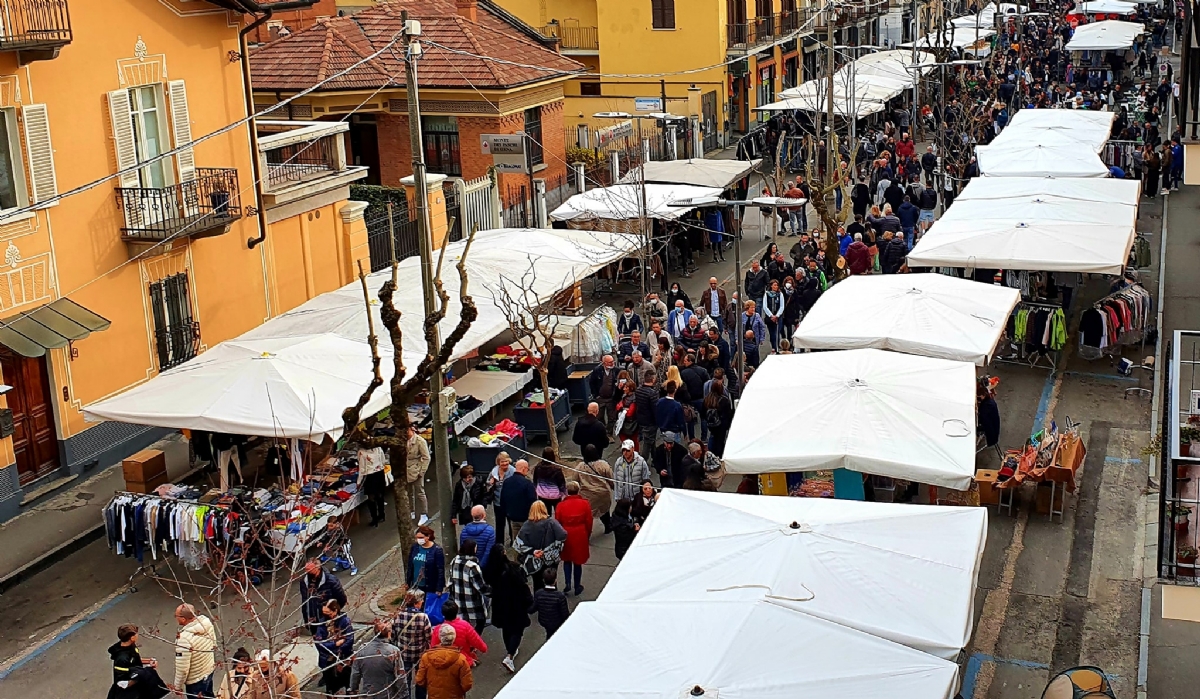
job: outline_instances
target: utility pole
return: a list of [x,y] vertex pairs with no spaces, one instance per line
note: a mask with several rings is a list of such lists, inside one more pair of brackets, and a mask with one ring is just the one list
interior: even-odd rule
[[[827,134],[825,152],[825,165],[827,176],[834,177],[834,135],[835,131],[834,118],[835,59],[834,46],[834,19],[836,15],[834,10],[830,9],[827,23],[826,62],[826,69],[828,77],[827,102]],[[782,193],[777,193],[777,196],[782,196]],[[824,182],[820,186],[824,188]]]
[[[428,203],[427,179],[421,126],[417,66],[416,61],[422,52],[416,37],[420,34],[418,26],[410,28],[407,11],[402,11],[402,21],[405,27],[403,41],[405,59],[406,86],[415,198],[425,315],[429,318],[437,309],[437,299],[434,284],[435,273],[432,240],[432,226]],[[452,481],[448,428],[442,409],[444,381],[442,367],[437,367],[430,378],[430,403],[432,415],[433,456],[437,485],[441,541],[447,555],[454,556],[457,551],[457,535],[453,524]],[[441,345],[440,331],[436,326],[432,333],[430,352],[436,351]]]
[[[918,70],[913,77],[912,100],[910,123],[910,132],[915,142],[917,139],[917,128],[919,120],[919,93],[920,73]],[[918,43],[920,34],[919,11],[917,0],[910,0],[910,11],[912,19],[912,51],[911,62],[913,66],[918,65]]]

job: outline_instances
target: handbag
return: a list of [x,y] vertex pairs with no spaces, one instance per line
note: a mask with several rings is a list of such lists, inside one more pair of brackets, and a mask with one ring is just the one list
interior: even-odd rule
[[527,575],[533,576],[548,567],[556,565],[560,562],[564,542],[556,541],[542,550],[543,554],[540,558],[536,557],[531,554],[524,559],[521,564]]
[[449,599],[449,592],[435,593],[430,592],[425,595],[425,601],[424,610],[429,618],[431,624],[435,626],[444,623],[445,619],[442,610],[444,603]]

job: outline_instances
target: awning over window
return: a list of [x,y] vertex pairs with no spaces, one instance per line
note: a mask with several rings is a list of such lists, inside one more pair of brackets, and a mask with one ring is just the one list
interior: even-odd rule
[[28,357],[41,357],[50,349],[65,347],[69,342],[86,338],[93,332],[103,331],[110,326],[111,322],[67,298],[63,298],[34,310],[0,322],[0,343],[21,355]]

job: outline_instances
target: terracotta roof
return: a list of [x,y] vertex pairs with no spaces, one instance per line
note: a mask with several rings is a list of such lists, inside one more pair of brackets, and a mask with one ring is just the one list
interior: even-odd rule
[[[418,63],[420,86],[428,88],[507,88],[557,77],[564,71],[581,71],[584,66],[532,40],[508,19],[490,13],[486,4],[480,3],[477,23],[457,15],[454,0],[392,0],[352,16],[331,18],[253,51],[251,65],[254,87],[263,90],[302,90],[344,69],[384,47],[402,30],[401,11],[405,9],[422,23],[422,57]],[[404,86],[405,79],[401,45],[397,43],[392,49],[322,87],[322,91],[372,89],[384,86]],[[477,56],[490,57],[548,69],[528,68],[498,63]],[[431,44],[437,44],[473,55],[452,52]]]

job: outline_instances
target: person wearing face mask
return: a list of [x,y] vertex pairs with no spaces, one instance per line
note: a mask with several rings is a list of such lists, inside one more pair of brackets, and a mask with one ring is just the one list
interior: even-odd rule
[[[791,339],[802,316],[801,303],[801,295],[793,279],[789,277],[785,279],[783,292],[785,300],[780,331],[782,338]],[[804,274],[802,269],[799,274]]]
[[440,594],[446,586],[445,575],[445,556],[442,548],[436,544],[434,531],[429,526],[422,526],[417,529],[415,541],[409,552],[409,565],[406,572],[406,583],[409,588],[416,588],[428,594]]
[[683,291],[678,283],[673,283],[666,297],[666,304],[671,308],[677,307],[677,301],[683,301],[685,307],[689,310],[693,310],[692,302],[686,293]]
[[667,305],[660,299],[657,292],[650,292],[647,296],[645,305],[648,321],[653,322],[665,323],[669,309]]
[[623,314],[617,318],[617,331],[619,340],[623,342],[629,338],[634,331],[640,332],[645,330],[640,316],[634,312],[634,302],[631,300],[627,300],[624,305]]
[[683,332],[687,327],[690,320],[693,316],[693,312],[687,309],[682,298],[675,301],[675,308],[668,317],[667,326],[668,331],[677,341]]
[[763,298],[762,305],[763,311],[762,315],[766,326],[773,351],[777,353],[780,336],[780,329],[785,303],[778,281],[772,280]]

